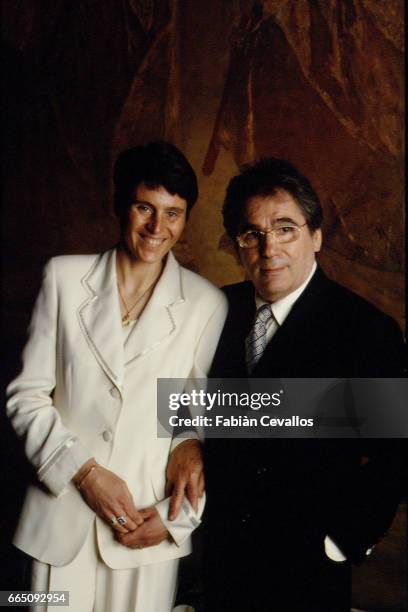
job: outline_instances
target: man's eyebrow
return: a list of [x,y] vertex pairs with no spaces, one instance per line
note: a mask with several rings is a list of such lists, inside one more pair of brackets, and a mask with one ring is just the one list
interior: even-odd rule
[[[290,223],[294,225],[299,226],[298,222],[293,219],[289,217],[280,217],[278,218],[273,220],[272,226],[283,223]],[[252,224],[248,222],[244,222],[241,226],[241,231],[249,230],[253,229],[254,230],[263,230],[264,228],[256,224]]]
[[260,227],[254,224],[251,224],[247,222],[243,222],[240,227],[240,229],[241,231],[251,229],[260,229]]
[[297,220],[296,222],[293,218],[287,217],[281,217],[275,220],[274,219],[274,223],[291,223],[297,225],[298,225]]

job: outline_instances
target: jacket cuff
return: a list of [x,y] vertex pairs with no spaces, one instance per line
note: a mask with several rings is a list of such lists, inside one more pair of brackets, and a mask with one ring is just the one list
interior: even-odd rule
[[205,503],[205,495],[199,499],[199,506],[198,511],[196,514],[191,505],[186,497],[183,500],[179,513],[175,520],[169,522],[168,515],[170,498],[167,498],[157,503],[155,506],[165,527],[169,532],[174,541],[177,546],[181,546],[192,533],[201,523],[201,516],[203,512]]
[[37,473],[39,481],[45,485],[53,495],[58,496],[61,494],[73,477],[78,471],[92,456],[80,442],[73,437],[66,440],[47,460],[41,467]]
[[183,434],[179,436],[175,436],[172,440],[170,448],[170,453],[174,451],[178,446],[180,444],[185,441],[189,439],[199,440],[199,437],[195,430],[187,430],[181,433]]
[[333,541],[329,536],[326,536],[324,541],[325,553],[327,557],[336,562],[343,562],[347,560],[339,548]]

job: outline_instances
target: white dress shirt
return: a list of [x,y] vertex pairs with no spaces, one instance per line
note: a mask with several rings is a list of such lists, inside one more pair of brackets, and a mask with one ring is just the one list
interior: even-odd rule
[[267,344],[276,332],[278,328],[282,325],[294,304],[303,292],[310,281],[317,267],[316,261],[314,262],[310,273],[306,279],[297,289],[286,296],[272,303],[265,302],[257,293],[255,297],[257,311],[263,304],[269,304],[271,310],[272,316],[266,324],[267,329],[266,336]]

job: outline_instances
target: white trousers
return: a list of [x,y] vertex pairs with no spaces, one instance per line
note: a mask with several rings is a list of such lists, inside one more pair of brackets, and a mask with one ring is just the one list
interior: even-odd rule
[[[174,604],[177,582],[178,559],[142,566],[137,568],[118,570],[109,568],[100,557],[97,546],[95,528],[91,528],[81,551],[71,563],[62,567],[56,567],[34,560],[32,571],[32,591],[54,591],[58,590],[69,591],[69,607],[61,607],[61,612],[68,610],[72,612],[171,612]],[[32,606],[30,612],[56,611],[56,607]],[[189,607],[177,606],[177,612],[187,611]]]

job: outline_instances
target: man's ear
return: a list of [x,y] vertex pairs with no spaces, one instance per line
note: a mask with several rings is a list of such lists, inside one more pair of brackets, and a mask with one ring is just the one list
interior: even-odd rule
[[225,233],[221,237],[218,244],[218,249],[225,252],[229,254],[233,257],[237,264],[242,265],[242,263],[239,254],[239,247],[236,241],[231,238]]
[[322,244],[322,232],[320,228],[316,230],[315,230],[312,236],[312,238],[314,246],[314,251],[315,253],[320,251]]

